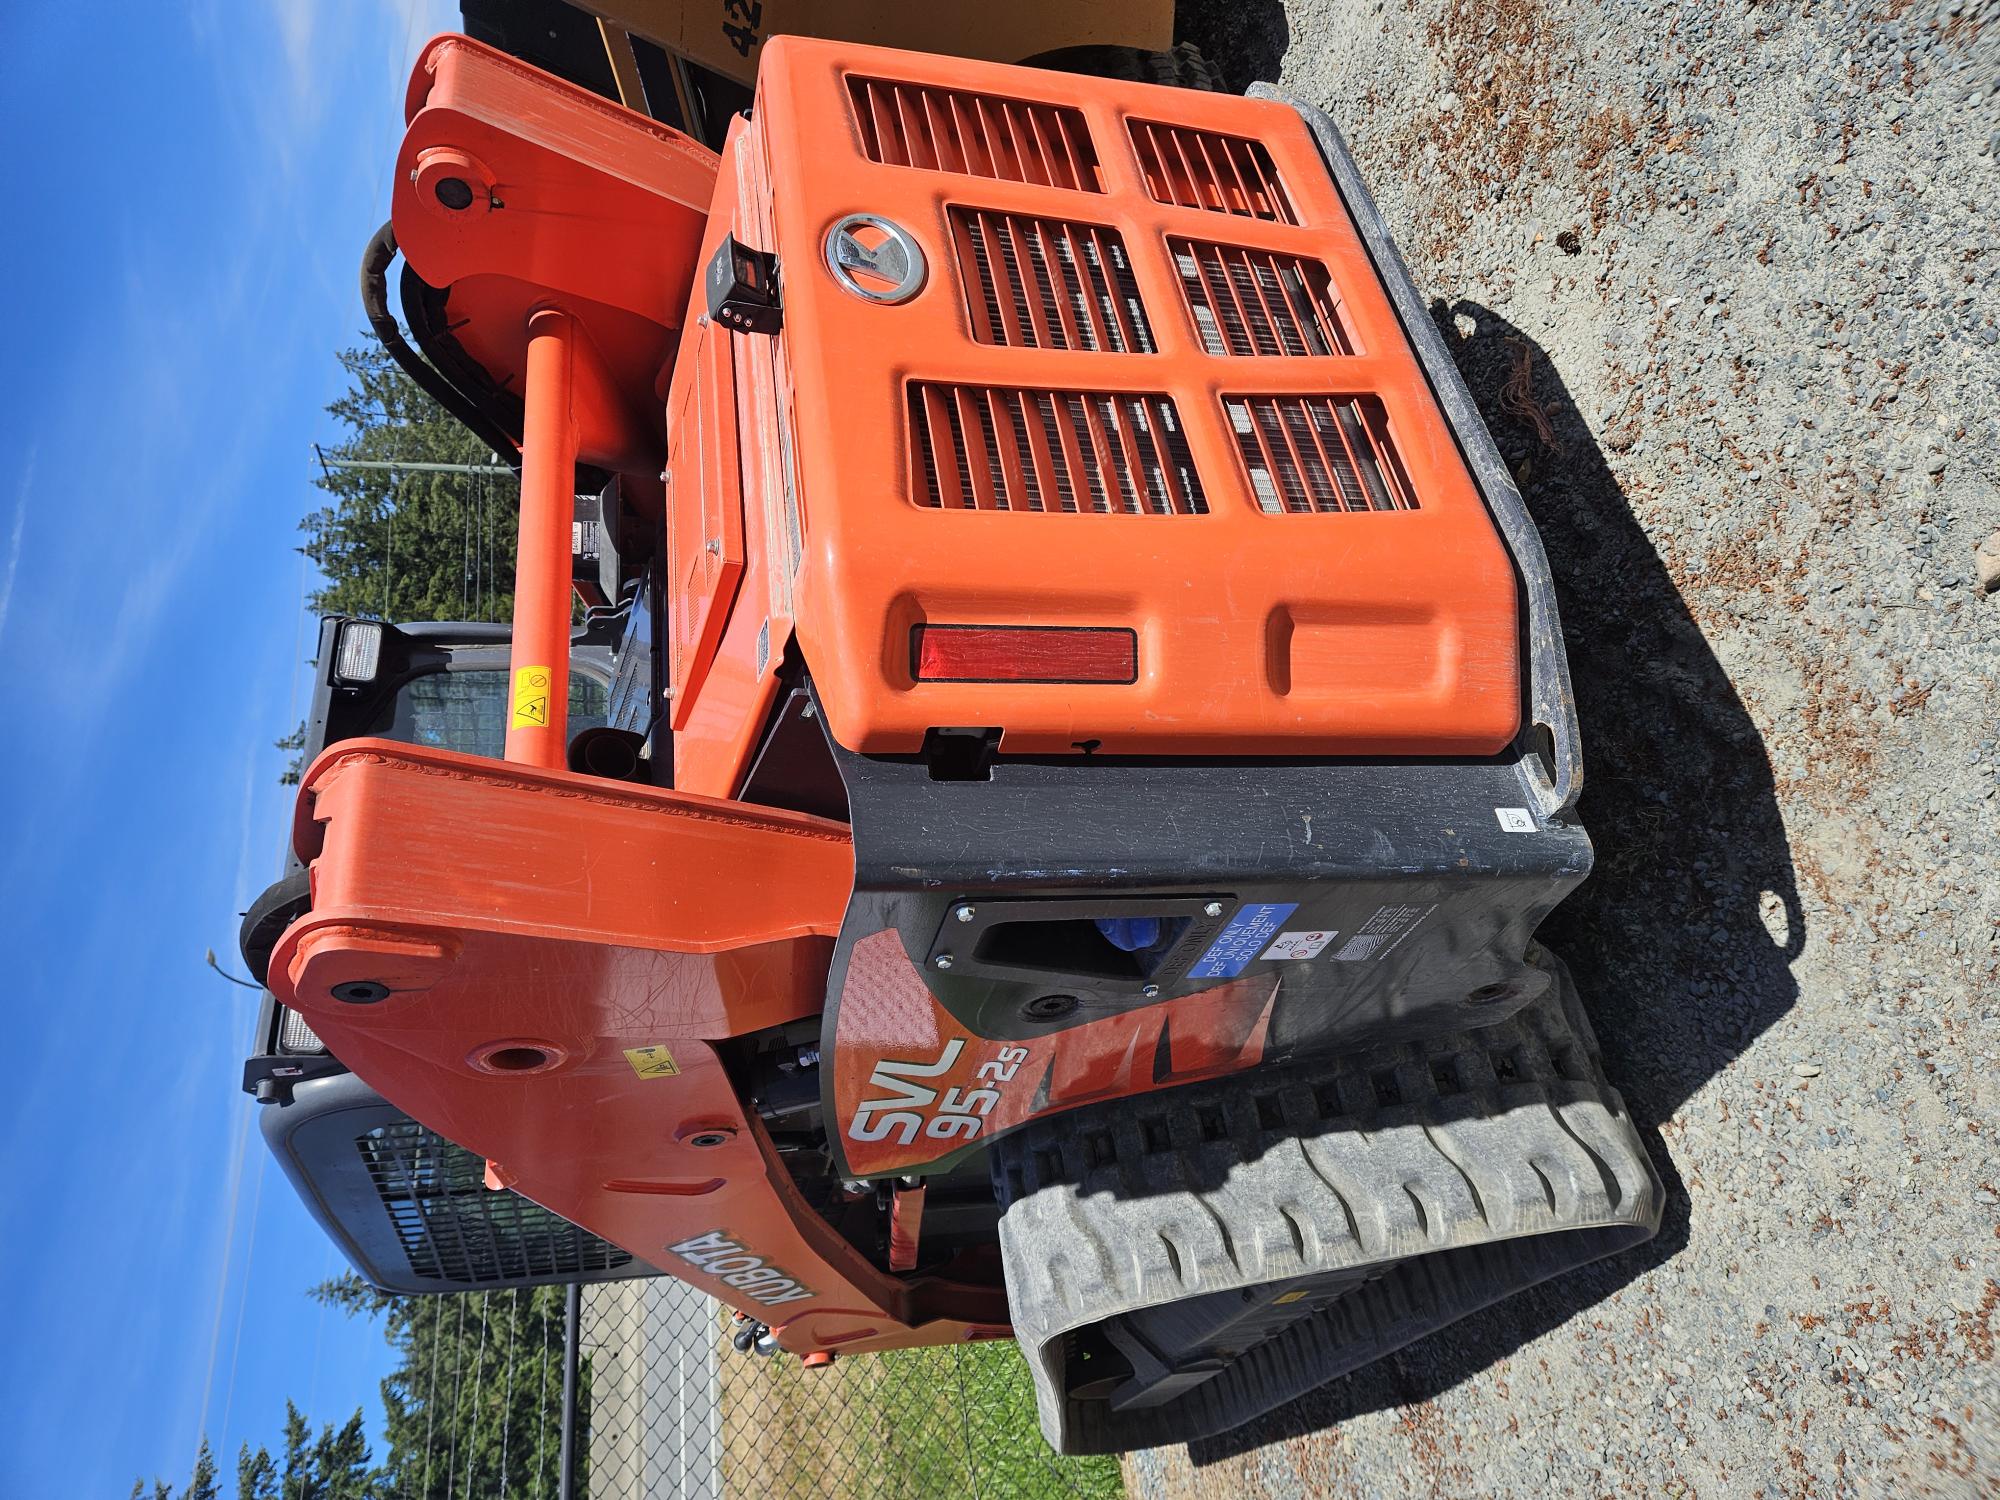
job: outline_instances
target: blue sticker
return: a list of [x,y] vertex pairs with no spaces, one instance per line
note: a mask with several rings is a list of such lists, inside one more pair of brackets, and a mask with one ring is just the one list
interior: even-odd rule
[[1233,979],[1260,954],[1284,921],[1297,910],[1297,903],[1253,904],[1242,906],[1209,948],[1189,971],[1189,979]]

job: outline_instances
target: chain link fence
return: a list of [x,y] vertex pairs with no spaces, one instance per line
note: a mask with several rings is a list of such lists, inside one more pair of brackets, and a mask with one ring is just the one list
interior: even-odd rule
[[683,1283],[665,1278],[589,1286],[582,1291],[573,1436],[577,1500],[930,1500],[942,1496],[1002,1500],[1107,1500],[1125,1493],[1116,1458],[1061,1458],[1049,1450],[1038,1430],[1030,1376],[1016,1347],[1007,1341],[848,1356],[822,1369],[806,1369],[796,1356],[741,1354],[731,1348],[728,1310]]

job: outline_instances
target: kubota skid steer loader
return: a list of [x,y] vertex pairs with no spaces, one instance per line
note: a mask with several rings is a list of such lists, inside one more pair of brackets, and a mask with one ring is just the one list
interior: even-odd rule
[[[1576,723],[1542,546],[1331,123],[1275,89],[1247,99],[786,37],[765,44],[753,104],[720,153],[460,36],[431,43],[412,77],[391,221],[425,380],[521,458],[520,544],[503,760],[373,738],[331,744],[304,775],[293,838],[311,885],[260,955],[276,997],[388,1103],[486,1160],[488,1179],[718,1296],[802,1355],[1015,1336],[1033,1369],[1045,1435],[1063,1451],[1109,1451],[1221,1431],[1510,1292],[1653,1234],[1661,1191],[1538,923],[1588,872]],[[603,487],[621,594],[657,679],[631,754],[567,765],[573,503]]]

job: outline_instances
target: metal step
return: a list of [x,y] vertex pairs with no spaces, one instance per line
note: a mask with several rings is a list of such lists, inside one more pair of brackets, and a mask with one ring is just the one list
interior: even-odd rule
[[1662,1188],[1617,1094],[1604,1079],[1590,1028],[1561,961],[1532,950],[1554,981],[1543,996],[1494,1026],[1339,1057],[1310,1060],[1061,1115],[995,1142],[994,1169],[1004,1211],[999,1232],[1015,1332],[1033,1373],[1042,1432],[1061,1453],[1112,1452],[1221,1433],[1527,1286],[1647,1240],[1658,1230]]

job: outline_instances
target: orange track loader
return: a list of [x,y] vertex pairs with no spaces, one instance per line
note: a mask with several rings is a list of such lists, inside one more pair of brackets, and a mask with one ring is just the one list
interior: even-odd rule
[[[374,285],[400,247],[413,373],[521,466],[519,567],[493,758],[377,734],[330,740],[303,778],[292,841],[304,876],[252,913],[245,948],[282,1008],[400,1115],[483,1159],[486,1181],[741,1310],[782,1349],[815,1357],[1014,1336],[1032,1366],[1045,1435],[1063,1451],[1117,1450],[1223,1430],[1517,1289],[1653,1234],[1661,1191],[1538,923],[1589,872],[1576,723],[1542,546],[1331,123],[1275,89],[1246,98],[781,36],[764,43],[754,96],[719,151],[464,37],[430,43],[411,79],[390,227],[370,251]],[[577,733],[571,607],[578,492],[601,523],[604,723]],[[268,1075],[269,1119],[309,1118],[318,1077]],[[407,1245],[434,1206],[419,1192],[397,1209]],[[390,1190],[374,1167],[342,1180],[355,1202]]]

